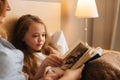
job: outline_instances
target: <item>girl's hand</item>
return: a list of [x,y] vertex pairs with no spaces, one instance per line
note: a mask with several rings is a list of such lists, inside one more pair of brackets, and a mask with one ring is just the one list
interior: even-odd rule
[[63,65],[63,61],[62,58],[61,58],[56,54],[49,54],[51,55],[47,56],[47,58],[43,61],[41,65],[44,65],[44,67],[50,66],[54,67],[58,67]]
[[54,67],[58,67],[63,65],[63,61],[62,58],[61,58],[56,54],[50,54],[50,55],[46,57],[46,58],[41,64],[39,68],[38,73],[36,73],[35,77],[34,75],[34,80],[37,80],[43,77],[45,72],[46,67],[50,66]]

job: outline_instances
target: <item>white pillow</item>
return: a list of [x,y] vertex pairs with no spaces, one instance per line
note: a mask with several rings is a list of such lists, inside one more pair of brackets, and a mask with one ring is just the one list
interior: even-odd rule
[[60,50],[62,55],[63,55],[68,51],[68,47],[64,34],[62,30],[58,30],[60,31],[55,31],[57,32],[53,33],[51,37],[53,40],[58,46]]

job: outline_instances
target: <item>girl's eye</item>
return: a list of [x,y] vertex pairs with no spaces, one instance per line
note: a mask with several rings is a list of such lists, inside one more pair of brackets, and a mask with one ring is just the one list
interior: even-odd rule
[[31,36],[33,37],[37,38],[35,37],[41,37],[39,36],[44,37],[47,35],[45,34],[43,34],[39,35],[35,34]]
[[42,34],[43,37],[47,36],[45,35],[47,34]]
[[33,37],[38,37],[38,35],[33,35]]

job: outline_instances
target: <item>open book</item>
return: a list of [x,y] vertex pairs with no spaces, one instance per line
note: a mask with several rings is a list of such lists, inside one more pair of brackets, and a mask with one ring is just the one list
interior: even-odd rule
[[83,42],[79,41],[77,41],[79,42],[64,55],[62,57],[64,61],[64,65],[62,67],[58,68],[53,68],[54,72],[61,73],[63,73],[65,70],[70,69],[76,69],[83,65],[84,64],[88,63],[88,62],[97,58],[101,56],[102,56],[103,52],[103,49],[99,47],[95,48],[93,48],[89,46],[84,44]]
[[81,65],[85,64],[90,61],[101,56],[102,56],[103,52],[103,49],[99,47],[95,48],[93,48],[89,46],[84,44],[84,43],[80,41],[71,49],[63,56],[64,62],[65,63],[61,68],[62,70],[71,69],[76,69],[80,67]]

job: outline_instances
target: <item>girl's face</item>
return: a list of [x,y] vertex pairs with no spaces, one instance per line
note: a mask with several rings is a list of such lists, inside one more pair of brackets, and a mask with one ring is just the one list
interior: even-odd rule
[[32,51],[37,51],[41,50],[42,46],[44,45],[45,41],[46,34],[44,26],[42,24],[34,22],[32,22],[32,23],[29,27],[29,29],[26,33],[23,39],[23,40],[26,44],[27,45],[29,50]]

